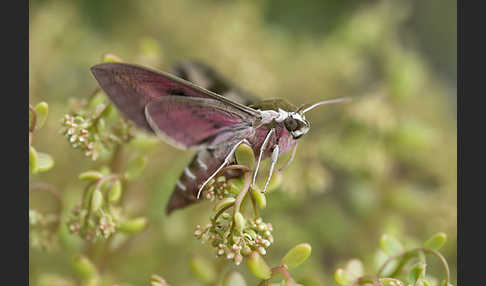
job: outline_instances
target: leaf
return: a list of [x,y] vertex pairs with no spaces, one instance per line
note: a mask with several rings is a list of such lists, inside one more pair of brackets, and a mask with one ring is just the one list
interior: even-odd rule
[[191,259],[190,264],[190,268],[193,273],[198,279],[204,283],[209,284],[213,283],[217,277],[217,273],[215,269],[214,265],[205,259],[199,256],[196,256]]
[[401,243],[394,237],[390,235],[386,234],[384,234],[380,239],[380,246],[383,251],[389,256],[391,256],[399,253],[403,251],[403,247]]
[[54,161],[50,155],[46,153],[38,152],[37,155],[37,167],[35,171],[35,173],[45,172],[51,169],[54,165]]
[[236,229],[238,232],[242,232],[246,225],[246,220],[240,212],[236,212],[234,216],[235,225]]
[[110,53],[105,53],[107,54],[104,54],[102,58],[102,62],[122,62],[122,61],[119,57],[115,55]]
[[95,265],[86,257],[82,255],[76,255],[73,259],[73,264],[74,272],[82,279],[87,279],[95,276],[97,272]]
[[260,255],[257,251],[253,251],[248,257],[247,260],[247,264],[249,269],[253,274],[255,276],[260,279],[267,280],[271,278],[272,273],[270,268],[265,261]]
[[145,156],[140,156],[130,162],[129,163],[127,168],[124,174],[124,176],[127,181],[131,181],[135,179],[140,176],[146,166],[147,160]]
[[230,271],[232,272],[227,273],[224,278],[223,281],[223,286],[246,286],[247,284],[243,276],[237,271]]
[[229,197],[222,199],[214,208],[214,212],[218,212],[224,208],[227,207],[235,202],[236,199],[233,197]]
[[79,173],[78,179],[81,180],[96,180],[100,179],[105,175],[101,172],[97,171],[86,171],[80,174]]
[[334,274],[334,278],[338,284],[342,286],[346,286],[352,282],[352,280],[347,277],[347,275],[346,271],[342,268],[338,268],[335,272]]
[[255,156],[252,148],[247,144],[243,143],[238,146],[235,152],[235,155],[236,161],[239,165],[243,165],[248,167],[252,170],[255,164]]
[[424,248],[426,248],[438,251],[445,243],[447,239],[447,235],[445,233],[441,232],[439,232],[430,237],[424,244]]
[[29,151],[29,169],[32,174],[36,173],[37,168],[38,164],[38,155],[34,147],[30,146]]
[[263,209],[265,208],[267,203],[265,194],[260,191],[255,185],[251,193],[257,204],[261,209]]
[[100,209],[103,203],[103,196],[100,190],[96,189],[92,194],[91,200],[90,203],[90,209],[93,213]]
[[348,279],[352,280],[353,281],[364,275],[364,268],[362,262],[358,259],[351,259],[346,265],[345,270],[347,274]]
[[420,280],[424,278],[425,277],[426,265],[425,263],[421,262],[420,262],[416,264],[409,270],[408,277],[408,283],[414,285]]
[[282,258],[281,263],[283,265],[288,269],[293,269],[295,268],[304,262],[311,254],[311,245],[308,243],[300,243],[287,252],[286,255]]
[[37,115],[37,120],[35,128],[35,130],[37,130],[42,127],[45,123],[47,119],[48,113],[48,104],[45,102],[39,102],[35,107],[35,108]]
[[130,219],[120,223],[120,224],[117,228],[118,231],[128,234],[135,234],[140,232],[146,228],[147,224],[147,219],[144,217],[140,217],[136,218]]
[[112,188],[109,190],[108,195],[108,202],[113,203],[114,203],[118,202],[121,197],[122,193],[122,184],[120,180],[116,180],[113,184]]

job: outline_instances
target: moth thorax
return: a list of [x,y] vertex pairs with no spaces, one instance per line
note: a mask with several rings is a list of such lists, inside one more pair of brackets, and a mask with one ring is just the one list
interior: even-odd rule
[[294,139],[298,139],[299,138],[308,132],[310,128],[310,122],[305,119],[304,115],[297,113],[290,113],[288,117],[284,120],[284,124],[286,128],[291,134]]

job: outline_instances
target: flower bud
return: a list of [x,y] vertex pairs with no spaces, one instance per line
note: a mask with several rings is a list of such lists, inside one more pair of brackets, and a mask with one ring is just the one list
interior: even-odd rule
[[144,217],[139,217],[137,218],[130,219],[128,220],[123,222],[118,226],[118,230],[125,233],[130,234],[135,234],[140,232],[145,229],[145,228],[147,224],[147,219]]
[[255,155],[252,148],[247,144],[243,143],[238,146],[235,152],[235,157],[236,161],[239,165],[243,165],[249,167],[247,168],[253,169],[253,168],[255,164]]
[[287,254],[282,258],[281,263],[283,265],[288,269],[292,269],[295,268],[305,261],[310,255],[311,253],[311,248],[310,244],[306,243],[302,243],[297,245],[287,252]]

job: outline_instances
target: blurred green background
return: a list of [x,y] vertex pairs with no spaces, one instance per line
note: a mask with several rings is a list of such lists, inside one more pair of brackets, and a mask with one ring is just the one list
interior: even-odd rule
[[[284,171],[282,188],[270,194],[263,218],[273,224],[275,241],[269,250],[267,261],[273,265],[292,246],[300,242],[309,242],[314,249],[311,258],[295,272],[295,277],[321,285],[335,285],[332,272],[352,257],[363,259],[368,273],[374,273],[373,262],[380,234],[391,233],[410,246],[441,230],[448,235],[448,242],[442,251],[450,264],[454,285],[456,276],[457,196],[456,60],[456,0],[407,1],[266,0],[260,1],[186,0],[171,1],[86,0],[30,0],[30,29],[29,101],[33,104],[44,100],[50,105],[48,122],[35,136],[35,147],[52,155],[56,163],[51,171],[30,177],[31,182],[49,182],[61,191],[66,215],[79,200],[84,184],[76,179],[80,172],[100,166],[103,162],[93,162],[71,147],[59,133],[61,117],[69,111],[69,99],[87,97],[97,85],[89,70],[107,52],[115,54],[125,61],[167,70],[178,60],[192,58],[203,60],[240,85],[263,98],[283,97],[298,105],[341,96],[358,96],[352,104],[323,107],[310,113],[311,131],[300,142],[295,161]],[[193,153],[181,151],[161,142],[156,148],[141,179],[132,184],[126,194],[125,207],[132,213],[149,217],[149,227],[121,252],[112,255],[104,272],[120,285],[147,285],[151,273],[161,274],[173,285],[201,285],[188,268],[190,258],[195,252],[217,262],[211,249],[193,238],[194,225],[207,223],[210,212],[209,204],[202,204],[165,216],[165,205],[178,177]],[[48,252],[30,248],[30,284],[38,285],[50,275],[73,276],[70,262],[73,255],[83,250],[81,241],[67,232],[66,226],[62,223],[59,235],[62,248]],[[31,208],[48,209],[51,203],[47,197],[31,203]],[[253,286],[255,282],[243,264],[240,268]],[[428,268],[440,277],[442,271],[435,263]]]

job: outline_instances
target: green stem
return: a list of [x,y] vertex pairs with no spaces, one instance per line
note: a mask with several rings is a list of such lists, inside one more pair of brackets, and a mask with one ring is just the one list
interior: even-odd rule
[[[419,253],[421,252],[434,255],[435,256],[439,259],[442,265],[445,275],[445,281],[446,285],[448,285],[450,278],[450,273],[447,262],[443,256],[438,252],[434,250],[430,249],[422,248],[418,248],[410,250],[400,253],[399,253],[388,258],[380,268],[378,271],[377,276],[379,277],[387,265],[392,261],[400,257],[408,258],[407,257],[407,256],[411,256],[417,252]],[[397,275],[398,273],[397,271],[399,267],[397,267],[397,270],[393,273],[392,277]]]

